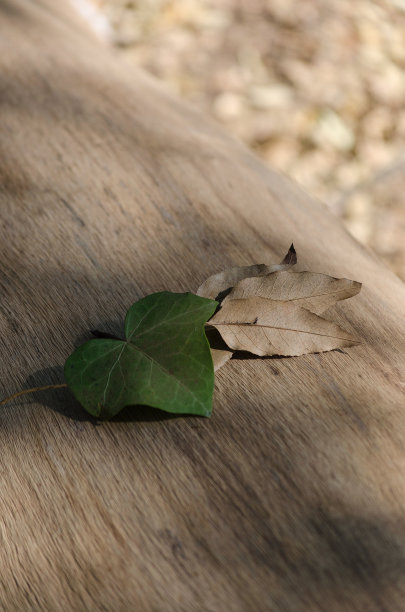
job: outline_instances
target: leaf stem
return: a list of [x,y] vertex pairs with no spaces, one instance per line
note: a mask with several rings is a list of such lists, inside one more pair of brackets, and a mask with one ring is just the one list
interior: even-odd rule
[[65,383],[60,384],[48,385],[44,386],[36,387],[21,391],[20,391],[9,396],[1,401],[0,400],[0,405],[6,404],[7,403],[20,396],[31,393],[39,391],[44,391],[44,390],[61,388],[69,386]]

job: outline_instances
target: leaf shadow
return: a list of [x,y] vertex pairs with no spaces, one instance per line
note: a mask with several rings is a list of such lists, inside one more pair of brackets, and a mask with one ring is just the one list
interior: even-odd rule
[[124,320],[121,318],[116,318],[114,319],[107,319],[100,322],[95,329],[90,329],[76,338],[74,344],[75,348],[87,341],[96,338],[108,338],[120,340],[123,340],[125,336],[124,331]]
[[[102,425],[104,421],[95,418],[84,410],[80,404],[75,398],[67,386],[66,388],[52,389],[32,392],[25,401],[30,397],[32,403],[39,403],[69,419],[79,422],[87,422],[96,426]],[[197,415],[181,415],[168,413],[162,410],[144,405],[138,405],[134,406],[127,406],[117,415],[107,422],[111,423],[136,422],[142,423],[147,422],[158,422]],[[64,381],[63,366],[54,366],[41,369],[29,375],[25,381],[25,387],[30,388],[60,383]]]
[[257,355],[244,351],[235,351],[232,356],[232,359],[239,360],[272,360],[291,359],[293,356],[278,355],[262,356]]
[[110,423],[119,422],[159,422],[178,418],[190,415],[181,415],[168,413],[162,410],[144,405],[138,405],[134,406],[127,406],[108,422]]
[[289,360],[303,357],[305,355],[316,354],[322,354],[326,352],[331,352],[329,353],[337,352],[345,355],[348,353],[343,350],[339,348],[335,348],[328,351],[319,351],[311,353],[305,353],[302,355],[266,355],[262,356],[253,354],[246,351],[235,351],[232,356],[232,359],[241,360],[280,360],[284,359]]
[[[39,403],[69,419],[82,422],[86,421],[96,425],[97,421],[81,407],[80,403],[76,400],[70,390],[67,388],[52,389],[36,391],[26,397],[31,399],[32,403]],[[25,387],[31,388],[54,384],[59,384],[64,381],[63,366],[53,366],[41,369],[29,375],[25,381]]]

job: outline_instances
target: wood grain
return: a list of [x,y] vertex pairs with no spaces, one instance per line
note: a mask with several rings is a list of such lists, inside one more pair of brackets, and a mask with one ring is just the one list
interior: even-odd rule
[[330,311],[331,318],[363,340],[363,345],[337,352],[288,359],[232,360],[217,373],[213,418],[171,418],[144,408],[127,412],[117,421],[101,424],[88,420],[66,389],[40,393],[0,408],[1,475],[0,512],[0,607],[5,610],[267,611],[326,610],[402,610],[405,594],[405,286],[372,255],[347,234],[339,221],[287,179],[269,170],[210,121],[170,97],[152,79],[127,66],[91,37],[67,3],[48,0],[0,0],[0,222],[1,226],[0,295],[1,394],[7,395],[26,387],[62,382],[62,363],[92,327],[115,333],[130,303],[154,290],[195,291],[204,279],[228,266],[278,262],[294,240],[301,268],[363,282],[362,293]]

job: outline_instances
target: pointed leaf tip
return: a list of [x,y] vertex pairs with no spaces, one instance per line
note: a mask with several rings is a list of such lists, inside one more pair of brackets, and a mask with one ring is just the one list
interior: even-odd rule
[[284,258],[281,263],[281,265],[287,265],[292,266],[296,265],[297,261],[297,255],[294,246],[293,242],[290,247],[288,252]]
[[208,298],[222,301],[235,285],[240,281],[246,278],[266,276],[275,272],[289,269],[297,263],[297,258],[293,243],[288,252],[281,263],[272,265],[258,264],[247,266],[238,266],[230,268],[209,277],[198,289],[197,295]]

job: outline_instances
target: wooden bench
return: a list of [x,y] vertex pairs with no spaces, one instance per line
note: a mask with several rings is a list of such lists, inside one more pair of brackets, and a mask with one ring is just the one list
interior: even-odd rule
[[131,302],[158,290],[193,291],[209,275],[231,265],[278,262],[294,240],[301,268],[362,281],[362,293],[332,310],[333,319],[362,338],[363,344],[344,351],[282,359],[233,360],[217,373],[213,418],[175,418],[144,408],[129,410],[114,422],[98,424],[88,418],[66,389],[37,393],[1,407],[0,608],[6,610],[101,610],[238,612],[324,610],[404,610],[405,593],[405,291],[403,283],[346,232],[340,221],[286,178],[270,170],[200,113],[171,98],[153,79],[128,66],[92,37],[66,0],[0,0],[0,249],[0,375],[2,397],[27,387],[63,382],[63,361],[93,327],[115,332]]

